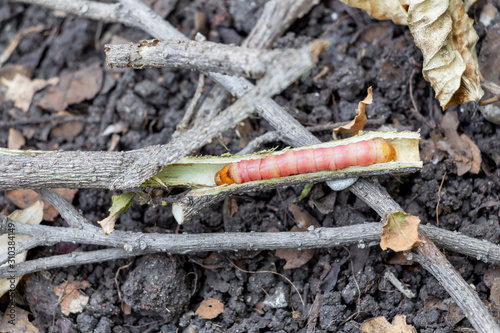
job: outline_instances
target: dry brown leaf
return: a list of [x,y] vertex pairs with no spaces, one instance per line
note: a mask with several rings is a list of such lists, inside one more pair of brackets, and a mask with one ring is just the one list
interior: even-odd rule
[[98,93],[101,88],[103,80],[103,73],[99,63],[97,62],[79,71],[65,72],[61,75],[59,84],[55,87],[51,87],[41,100],[36,104],[42,108],[54,111],[58,111],[65,110],[70,105],[79,103],[85,100],[91,99]]
[[88,305],[89,297],[80,290],[83,289],[90,288],[90,283],[86,281],[74,281],[69,283],[65,282],[58,286],[54,287],[54,292],[60,299],[61,312],[67,316],[71,313],[81,313],[83,310],[85,305]]
[[79,121],[74,121],[72,122],[66,122],[53,128],[50,133],[51,137],[64,137],[67,141],[71,142],[77,135],[81,133],[84,127],[84,123]]
[[495,280],[495,279],[500,278],[500,267],[499,267],[495,265],[495,266],[490,267],[484,274],[483,277],[484,284],[489,288],[491,288]]
[[25,143],[26,142],[24,137],[22,133],[10,127],[9,132],[8,141],[8,145],[7,145],[9,149],[20,149]]
[[497,307],[500,307],[500,278],[496,278],[493,282],[493,283],[490,289],[490,301],[491,301],[497,305]]
[[[20,308],[16,307],[10,308],[10,306],[5,312],[2,321],[0,325],[0,332],[17,333],[38,333],[39,329],[34,326],[30,321],[28,317],[30,313]],[[12,309],[14,314],[12,317],[9,310]]]
[[204,319],[213,319],[215,318],[224,311],[224,306],[219,300],[212,298],[211,298],[203,300],[200,305],[196,311],[196,315]]
[[385,214],[382,220],[383,226],[383,233],[382,231],[380,246],[384,250],[390,249],[397,252],[410,250],[415,246],[419,246],[422,242],[418,236],[418,227],[420,223],[420,218],[401,212],[394,212],[392,213]]
[[336,134],[349,133],[357,134],[361,130],[362,130],[366,122],[367,118],[365,113],[366,105],[372,104],[373,98],[372,87],[368,87],[368,94],[366,98],[362,101],[358,103],[358,109],[355,110],[357,115],[352,121],[347,124],[334,129],[333,130]]
[[361,331],[364,333],[416,333],[417,331],[413,326],[406,324],[406,316],[402,315],[398,315],[394,317],[392,324],[389,323],[386,318],[382,316],[370,319],[364,322],[361,326]]
[[368,15],[380,20],[392,20],[395,24],[406,25],[407,23],[409,0],[339,0],[351,7],[362,9],[366,11]]
[[[7,197],[18,207],[23,209],[29,207],[35,202],[42,199],[35,191],[31,190],[12,190],[6,192]],[[45,202],[43,213],[43,220],[48,221],[54,221],[55,217],[59,215],[58,211],[49,203]],[[67,189],[64,188],[60,189],[55,189],[55,191],[61,195],[65,200],[71,203],[75,195],[78,191],[78,189]]]
[[[36,225],[42,221],[43,213],[43,201],[38,201],[29,207],[23,210],[17,210],[8,216],[11,220],[23,223]],[[31,237],[31,236],[15,234],[10,233],[11,228],[7,234],[0,235],[0,254],[6,253],[13,244],[17,244],[26,239]],[[8,278],[0,279],[0,298],[8,291],[12,289],[12,285],[16,286],[22,276],[18,276],[13,279]],[[8,266],[13,270],[14,265],[26,261],[27,251],[17,254],[14,258],[10,258],[6,263],[0,266]]]
[[283,269],[293,269],[298,268],[302,266],[312,259],[314,255],[314,249],[307,249],[303,250],[293,249],[279,249],[275,251],[275,255],[280,258],[286,260],[286,263]]
[[8,89],[5,95],[6,99],[14,101],[14,105],[25,112],[28,111],[32,101],[33,95],[38,91],[44,88],[49,85],[54,85],[58,83],[58,78],[52,78],[49,80],[38,79],[32,80],[26,76],[19,73],[18,72],[12,80],[1,79],[1,84],[7,87]]
[[423,73],[424,78],[431,84],[435,91],[436,97],[439,101],[442,108],[446,109],[452,105],[466,103],[472,101],[479,101],[484,94],[480,84],[482,77],[479,69],[475,47],[478,37],[466,12],[462,0],[441,1],[437,0],[420,0],[411,3],[408,10],[408,24],[416,44],[421,50],[424,56]]
[[319,222],[310,214],[305,210],[301,211],[297,205],[293,204],[291,204],[289,208],[289,211],[293,214],[294,220],[294,221],[297,225],[299,227],[304,230],[311,226],[315,228],[319,228],[321,226]]
[[469,138],[465,134],[459,135],[457,129],[459,124],[458,117],[456,112],[447,112],[442,118],[439,125],[445,134],[446,138],[441,138],[439,134],[435,132],[430,133],[436,147],[441,150],[448,152],[449,155],[454,158],[457,168],[457,175],[460,176],[469,171],[476,174],[480,171],[481,161],[481,156],[480,151],[476,144]]

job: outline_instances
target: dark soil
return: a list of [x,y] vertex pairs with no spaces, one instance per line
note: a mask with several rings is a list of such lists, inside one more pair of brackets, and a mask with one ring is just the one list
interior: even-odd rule
[[[270,251],[171,256],[159,254],[138,258],[127,268],[128,259],[58,269],[26,276],[18,288],[18,306],[31,312],[30,320],[43,332],[301,332],[314,328],[319,332],[359,332],[361,322],[382,315],[391,322],[395,315],[405,315],[407,322],[421,332],[464,332],[471,326],[467,319],[450,320],[456,313],[438,303],[447,303],[449,296],[432,275],[416,264],[405,265],[390,251],[384,252],[377,246],[366,248],[351,247],[316,250],[312,259],[300,268],[284,270],[285,262]],[[496,243],[500,241],[500,127],[488,122],[472,105],[454,106],[446,112],[457,112],[460,125],[457,132],[466,134],[480,149],[483,162],[479,173],[458,176],[455,161],[445,152],[432,152],[431,132],[441,133],[439,126],[443,113],[430,86],[421,76],[422,57],[406,27],[372,19],[360,11],[345,6],[336,1],[324,1],[299,20],[274,44],[275,48],[298,47],[316,38],[324,38],[332,43],[310,75],[274,99],[306,126],[352,119],[359,100],[364,98],[368,87],[373,86],[374,102],[367,110],[370,119],[384,118],[384,129],[422,131],[424,167],[419,174],[379,177],[379,181],[407,212],[419,216],[422,221]],[[178,227],[168,207],[156,208],[136,204],[120,218],[116,229],[149,232],[203,232],[289,230],[295,225],[289,207],[293,203],[309,213],[326,228],[380,220],[376,213],[347,190],[335,193],[324,184],[317,184],[304,200],[298,200],[303,187],[280,189],[230,198],[237,209],[232,217],[224,213],[222,203]],[[105,71],[102,89],[94,98],[67,107],[71,114],[107,120],[108,124],[125,123],[129,130],[121,134],[115,150],[129,150],[168,142],[196,89],[198,74],[190,71],[163,69],[125,70],[120,75]],[[68,15],[63,17],[41,7],[1,2],[0,7],[0,52],[4,50],[18,31],[44,24],[49,30],[25,36],[7,63],[25,66],[36,78],[47,79],[69,70],[79,70],[97,61],[105,67],[103,47],[115,35],[133,43],[150,37],[141,31],[116,24],[102,24]],[[193,35],[196,15],[205,14],[207,23],[199,28],[214,42],[240,43],[249,33],[263,9],[264,1],[181,1],[166,18],[186,35]],[[59,124],[53,122],[13,127],[26,135],[25,149],[106,150],[111,146],[111,135],[101,136],[101,123],[88,121],[77,136],[63,137],[52,130]],[[449,259],[467,282],[474,286],[482,300],[491,306],[490,287],[482,276],[496,272],[494,266],[456,253],[447,253]],[[88,281],[92,286],[84,291],[91,298],[83,312],[64,316],[53,289],[64,281]],[[72,203],[90,220],[97,221],[107,216],[113,192],[99,190],[80,190]],[[240,138],[235,131],[226,132],[220,139],[234,154],[251,139],[273,130],[264,120],[253,117],[247,121],[252,130]],[[3,101],[2,122],[32,119],[53,114],[33,103],[26,114],[15,107],[11,101]],[[224,304],[224,312],[214,319],[202,319],[195,313],[203,299],[215,298]],[[388,269],[417,295],[409,300],[383,278]],[[65,252],[68,247],[42,247],[29,252],[28,260]],[[218,140],[213,140],[199,154],[216,155],[227,152]],[[476,23],[480,50],[491,26]],[[1,192],[0,205],[4,212],[12,212],[16,207]],[[0,130],[0,145],[6,148],[9,130]],[[480,3],[468,14],[478,19],[483,7]],[[331,132],[319,132],[322,141],[331,140]],[[312,306],[317,312],[316,322],[308,317]],[[6,310],[8,298],[1,298],[0,311]],[[411,90],[417,108],[424,118],[417,116],[410,95]],[[254,274],[247,271],[275,271],[283,276],[267,273]],[[81,246],[76,251],[96,250],[95,246]],[[283,147],[283,143],[275,142],[263,148]],[[34,102],[41,100],[46,91],[35,94]],[[303,308],[299,296],[289,281],[298,289],[305,304]],[[62,218],[57,218],[53,225],[63,226]],[[214,84],[207,80],[205,95]]]

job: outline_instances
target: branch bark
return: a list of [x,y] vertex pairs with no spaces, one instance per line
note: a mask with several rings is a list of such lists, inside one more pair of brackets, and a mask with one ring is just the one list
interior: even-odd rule
[[266,50],[229,45],[205,41],[201,42],[195,41],[169,40],[163,41],[155,40],[145,40],[135,44],[131,43],[125,44],[107,44],[104,49],[107,65],[111,68],[135,68],[135,69],[168,67],[195,70],[202,72],[211,72],[257,79],[265,75],[276,63],[285,57],[293,57],[293,53],[298,51],[293,49],[277,50]]
[[[379,243],[382,230],[380,223],[367,223],[335,228],[319,228],[305,232],[286,232],[270,233],[266,232],[244,233],[180,234],[150,234],[127,232],[116,230],[106,236],[99,227],[87,226],[83,228],[69,228],[38,225],[29,225],[11,220],[4,216],[0,216],[0,234],[6,233],[8,223],[14,225],[15,233],[33,236],[24,246],[16,246],[16,251],[21,252],[42,245],[53,245],[60,242],[73,242],[82,244],[108,246],[113,247],[120,251],[107,253],[120,254],[121,258],[141,255],[148,253],[164,252],[182,254],[210,251],[261,250],[270,250],[292,248],[328,248],[356,243],[361,244],[375,245]],[[487,262],[500,264],[500,246],[483,240],[477,240],[459,233],[447,231],[433,226],[421,226],[421,229],[429,234],[434,242],[448,250],[474,256]],[[38,271],[45,269],[47,262],[55,265],[56,261],[50,257],[17,264],[15,268],[17,276]],[[61,259],[58,266],[51,266],[51,268],[87,263],[95,256],[89,253],[89,257],[83,256],[82,262],[73,260],[75,256],[81,257],[82,253],[66,256],[55,256]],[[0,278],[5,277],[9,270],[5,268],[0,268]],[[6,254],[1,254],[0,259],[0,264],[5,263],[7,259]],[[117,257],[98,257],[99,261],[112,260]]]

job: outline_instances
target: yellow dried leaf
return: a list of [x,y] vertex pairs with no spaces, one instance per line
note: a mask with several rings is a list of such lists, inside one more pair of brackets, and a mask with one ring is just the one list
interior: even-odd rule
[[1,84],[7,87],[8,89],[5,95],[6,99],[14,101],[14,105],[25,112],[27,112],[31,104],[33,96],[36,92],[44,88],[49,85],[54,85],[58,83],[59,79],[57,78],[51,78],[50,80],[36,79],[32,80],[22,74],[19,73],[11,80],[2,79]]
[[390,249],[397,252],[410,250],[415,246],[419,245],[423,242],[418,238],[418,227],[421,220],[417,217],[401,212],[395,212],[391,213],[385,214],[382,220],[383,224],[383,230],[380,245],[383,250]]
[[30,313],[21,308],[12,305],[8,307],[4,314],[3,319],[0,325],[0,332],[19,333],[21,332],[26,333],[38,333],[39,329],[33,325],[30,321],[29,317]]
[[333,129],[334,132],[338,134],[347,133],[352,133],[356,134],[363,129],[367,119],[365,112],[366,106],[372,103],[373,99],[373,95],[372,88],[368,87],[368,94],[366,98],[362,101],[358,103],[358,109],[356,109],[356,117],[352,121],[347,124]]
[[361,327],[361,331],[364,333],[416,333],[417,331],[413,326],[406,324],[406,316],[402,315],[398,315],[394,317],[392,325],[389,323],[386,318],[382,316],[370,319],[364,322]]
[[204,319],[211,319],[215,318],[224,311],[224,306],[219,300],[212,298],[208,298],[210,299],[205,299],[200,305],[196,311],[196,315]]
[[[39,200],[29,207],[23,210],[17,210],[8,216],[11,220],[24,223],[37,225],[42,221],[43,213],[43,202]],[[31,237],[27,235],[12,234],[10,231],[0,236],[0,254],[7,253],[10,247],[15,246],[24,240]],[[8,291],[12,289],[12,285],[16,286],[22,276],[19,276],[12,279],[8,278],[0,279],[0,297],[4,295]],[[14,265],[26,261],[27,251],[25,251],[13,257],[9,257],[9,261],[1,266],[9,266],[13,270]],[[10,225],[6,226],[10,229]]]
[[475,48],[478,37],[472,25],[472,21],[465,12],[462,0],[451,0],[447,1],[437,0],[418,0],[411,3],[408,10],[408,25],[417,45],[421,50],[424,56],[423,75],[426,80],[431,83],[442,108],[446,109],[452,105],[466,103],[472,101],[479,101],[484,94],[480,84],[482,78],[479,68]]
[[351,7],[362,9],[366,11],[368,15],[380,20],[392,20],[395,24],[406,25],[407,23],[409,0],[339,0]]

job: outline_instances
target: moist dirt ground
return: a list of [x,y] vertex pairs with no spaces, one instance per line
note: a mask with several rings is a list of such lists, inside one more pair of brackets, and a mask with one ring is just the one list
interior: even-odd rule
[[[178,255],[160,254],[50,270],[25,276],[17,288],[17,306],[29,313],[28,319],[42,332],[359,332],[363,321],[383,315],[390,323],[396,315],[405,315],[407,323],[421,332],[472,332],[471,325],[435,278],[423,268],[380,246],[355,246],[313,250],[300,258],[304,264],[289,269],[285,254],[272,251]],[[273,99],[307,127],[351,120],[368,87],[373,87],[375,102],[366,109],[370,121],[365,130],[421,130],[421,151],[424,167],[420,173],[382,176],[377,179],[404,209],[427,223],[498,244],[500,237],[500,127],[486,120],[473,104],[454,106],[443,113],[429,84],[421,77],[422,57],[407,27],[372,19],[365,13],[334,1],[322,1],[273,43],[273,48],[298,47],[320,37],[332,43],[311,73]],[[62,78],[67,73],[98,71],[103,82],[92,96],[62,106],[73,121],[62,121],[46,89],[36,93],[28,110],[24,112],[7,99],[2,100],[0,145],[7,148],[10,127],[20,132],[26,140],[20,149],[104,151],[130,150],[168,142],[195,92],[199,74],[186,70],[156,69],[108,71],[102,45],[112,42],[137,42],[151,37],[138,29],[88,20],[36,6],[2,2],[0,6],[0,52],[4,50],[18,32],[40,25],[45,29],[24,36],[0,72],[13,65],[22,66],[36,79]],[[291,231],[299,217],[326,227],[347,226],[368,221],[380,221],[376,213],[348,190],[334,192],[324,184],[316,184],[303,200],[299,200],[303,186],[234,196],[178,227],[169,208],[135,204],[118,219],[117,230],[168,233]],[[212,41],[239,44],[248,35],[262,12],[265,1],[182,1],[166,1],[163,16],[184,34],[192,37],[198,30]],[[495,266],[464,255],[446,251],[449,260],[495,314],[500,291],[492,282],[500,273]],[[203,155],[235,154],[254,138],[273,130],[262,118],[251,117],[239,128],[225,133],[196,153]],[[484,6],[481,2],[469,10],[480,39],[477,48],[483,73],[498,84],[500,70],[491,64],[497,60],[498,19],[486,25],[478,22]],[[437,149],[438,142],[452,147],[454,143],[445,130],[450,119],[458,119],[457,134],[464,134],[479,148],[482,159],[478,173],[461,172],[449,151]],[[95,222],[107,217],[113,191],[80,189],[71,203],[88,219]],[[87,281],[91,286],[81,291],[90,298],[81,312],[63,314],[55,286],[74,281]],[[74,251],[98,250],[97,246],[62,244],[30,250],[28,260]],[[223,306],[223,312],[211,320],[200,306],[207,299],[217,299]],[[408,299],[383,277],[390,270],[416,297]],[[5,214],[17,209],[3,191],[0,195],[0,208]],[[331,130],[313,132],[323,141],[333,140]],[[284,148],[282,142],[270,142],[261,149]],[[203,99],[215,84],[206,78]],[[4,296],[0,301],[0,312],[5,311],[9,300]],[[65,222],[58,216],[50,225],[65,226]],[[42,121],[46,116],[55,116],[54,121]],[[118,126],[102,135],[110,125]]]

